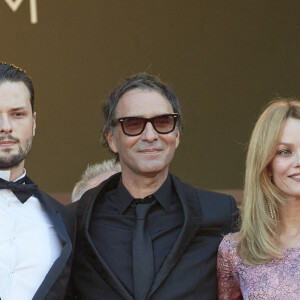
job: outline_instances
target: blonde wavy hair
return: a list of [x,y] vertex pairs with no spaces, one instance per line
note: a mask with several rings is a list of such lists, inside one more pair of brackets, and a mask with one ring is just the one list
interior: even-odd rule
[[280,224],[279,207],[284,204],[285,195],[273,184],[271,174],[270,163],[274,157],[278,150],[278,144],[281,137],[282,131],[288,118],[293,118],[300,119],[300,104],[299,100],[293,99],[277,99],[269,104],[259,118],[252,133],[249,144],[246,162],[246,168],[244,190],[244,195],[241,210],[241,229],[238,238],[237,253],[247,265],[260,265],[268,262],[273,258],[279,258],[283,256],[279,246],[277,237]]

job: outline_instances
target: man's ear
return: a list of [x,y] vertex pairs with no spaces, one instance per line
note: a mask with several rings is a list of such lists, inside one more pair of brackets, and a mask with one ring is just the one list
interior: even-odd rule
[[36,126],[36,112],[34,112],[33,115],[33,127],[32,132],[33,136],[35,136]]
[[113,132],[111,131],[113,130],[107,129],[105,134],[107,142],[110,148],[114,153],[118,153],[118,151],[115,141],[115,137]]
[[175,150],[178,146],[180,141],[180,133],[178,129],[176,129],[176,147]]

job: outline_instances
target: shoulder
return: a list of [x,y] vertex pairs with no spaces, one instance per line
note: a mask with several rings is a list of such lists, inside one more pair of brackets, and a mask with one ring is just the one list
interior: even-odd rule
[[[38,192],[35,196],[41,200],[42,202],[44,201],[46,205],[57,212],[65,212],[67,215],[68,213],[68,209],[67,211],[66,206],[61,203],[48,194],[43,191],[38,187]],[[32,181],[32,179],[26,175],[26,183],[33,184],[35,184],[36,185],[34,181]],[[43,199],[40,199],[41,198]]]
[[65,223],[71,223],[71,224],[75,222],[75,217],[71,210],[67,208],[68,207],[64,205],[57,200],[52,197],[46,193],[42,191],[40,191],[43,198],[47,205],[52,208],[55,212],[60,214]]
[[49,207],[57,213],[61,218],[70,237],[72,238],[74,234],[76,227],[76,220],[75,216],[71,211],[71,210],[54,198],[42,191],[40,191],[43,198],[47,206]]
[[198,201],[201,205],[201,208],[207,210],[211,211],[213,209],[215,213],[220,212],[226,212],[230,211],[233,212],[237,211],[237,208],[235,200],[231,195],[224,194],[216,192],[205,190],[195,188],[189,184],[182,181],[177,177],[171,174],[170,174],[173,184],[176,190],[184,192],[186,196],[192,197],[196,197]]
[[228,252],[236,253],[236,249],[238,242],[238,233],[230,233],[226,235],[225,235],[219,246],[219,252],[223,253]]
[[191,192],[194,192],[197,196],[200,200],[200,198],[204,200],[206,199],[211,201],[218,202],[224,202],[228,204],[234,204],[235,206],[235,201],[233,197],[230,195],[225,194],[212,191],[205,190],[196,188],[187,183],[186,183],[182,181],[177,177],[171,174],[170,175],[172,180],[174,184],[179,186],[184,189]]
[[79,201],[76,201],[71,203],[66,206],[67,210],[73,214],[75,214],[77,208],[78,202]]
[[58,212],[60,212],[62,211],[67,213],[68,211],[65,205],[64,205],[54,198],[48,194],[42,191],[40,191],[43,197],[43,198],[49,206],[50,206]]
[[202,223],[211,226],[218,226],[223,227],[222,232],[225,233],[232,232],[237,230],[237,222],[239,214],[234,198],[232,196],[224,194],[195,188],[188,184],[183,182],[178,178],[174,175],[170,174],[174,187],[179,197],[180,198],[184,198],[184,201],[201,212]]
[[[212,218],[213,219],[218,218],[220,221],[221,219],[225,222],[230,220],[231,221],[237,223],[239,212],[238,208],[237,208],[235,199],[230,195],[205,190],[195,189],[196,195],[201,207],[202,213],[204,215],[208,218]],[[237,231],[232,228],[227,232],[233,231]]]
[[237,254],[238,234],[239,233],[229,233],[224,237],[219,246],[218,251],[218,265],[223,265],[232,266],[237,264],[240,259],[238,255]]

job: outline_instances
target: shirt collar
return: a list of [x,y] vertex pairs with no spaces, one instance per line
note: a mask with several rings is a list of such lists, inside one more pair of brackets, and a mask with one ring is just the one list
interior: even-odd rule
[[172,183],[169,174],[167,178],[163,184],[153,195],[164,209],[164,210],[168,211],[173,201],[173,199],[175,199],[174,195],[175,193],[173,189]]
[[[162,185],[153,195],[163,208],[164,210],[168,211],[173,201],[173,199],[177,199],[177,197],[174,192],[171,180],[169,174],[167,178],[165,181]],[[121,214],[123,214],[126,210],[131,204],[131,203],[134,198],[127,190],[125,186],[123,184],[121,179],[120,177],[119,183],[116,189],[116,196],[119,200],[118,204],[118,209]]]
[[[0,178],[4,180],[9,181],[10,176],[10,172],[12,171],[8,170],[0,170]],[[26,170],[24,167],[24,171],[23,174],[13,181],[16,181],[26,176]]]
[[116,199],[118,199],[117,204],[116,202],[120,214],[123,214],[130,205],[133,199],[133,198],[129,192],[127,190],[123,184],[122,181],[121,176],[119,182],[119,183],[116,189]]

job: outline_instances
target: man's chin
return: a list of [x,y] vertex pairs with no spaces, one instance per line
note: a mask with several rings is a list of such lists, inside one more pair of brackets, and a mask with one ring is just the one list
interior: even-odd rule
[[166,167],[159,163],[152,162],[152,163],[145,164],[140,167],[140,173],[146,176],[148,176],[152,177],[157,175],[161,173],[163,173],[169,168],[164,168]]
[[20,163],[8,163],[4,164],[0,162],[0,170],[8,170],[13,168],[19,166]]
[[24,159],[19,157],[20,156],[12,156],[14,157],[9,157],[3,158],[5,157],[0,157],[0,169],[5,170],[13,168],[19,166],[20,164]]

